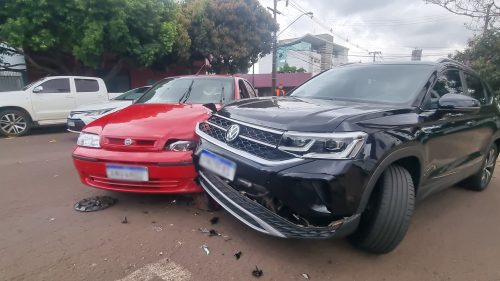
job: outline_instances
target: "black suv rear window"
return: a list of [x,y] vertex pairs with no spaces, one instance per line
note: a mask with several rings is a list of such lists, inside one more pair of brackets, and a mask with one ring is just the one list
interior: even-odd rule
[[326,72],[310,80],[293,91],[291,95],[295,97],[337,100],[394,104],[405,104],[412,103],[432,73],[434,66],[422,64],[382,64],[380,65],[360,65],[340,67]]

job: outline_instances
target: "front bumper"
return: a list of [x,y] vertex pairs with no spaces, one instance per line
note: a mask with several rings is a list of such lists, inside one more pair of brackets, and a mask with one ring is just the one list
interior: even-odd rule
[[[81,182],[92,187],[108,190],[123,192],[158,194],[172,194],[197,193],[202,192],[201,188],[195,181],[197,174],[193,166],[190,153],[183,153],[172,156],[170,152],[134,152],[112,151],[101,149],[97,149],[78,147],[73,151],[73,162],[79,174]],[[140,166],[148,167],[149,181],[145,182],[124,181],[107,178],[106,171],[106,164],[116,164]]]
[[322,239],[336,237],[344,237],[352,233],[357,227],[359,223],[360,215],[356,214],[352,216],[337,220],[324,227],[307,227],[298,225],[291,222],[244,196],[227,184],[217,176],[205,171],[200,171],[200,182],[205,191],[224,208],[234,216],[251,228],[265,234],[285,238],[295,238]]
[[[354,231],[359,221],[358,210],[364,189],[369,177],[362,160],[317,160],[303,159],[270,165],[254,162],[236,152],[224,149],[203,138],[199,147],[194,156],[194,162],[200,175],[200,182],[205,191],[231,213],[247,225],[261,232],[282,237],[307,238],[322,238],[344,236]],[[203,150],[210,151],[236,163],[236,174],[233,182],[224,180],[198,165],[199,153]],[[264,194],[274,202],[278,202],[287,209],[288,215],[284,216],[263,205],[262,201],[254,200],[257,196],[249,196],[249,194]],[[294,214],[305,219],[309,224],[299,223],[289,218]],[[312,225],[315,227],[304,227],[304,225]]]
[[78,133],[82,131],[82,130],[86,125],[86,124],[83,120],[79,119],[75,119],[69,118],[67,120],[67,129],[68,131]]

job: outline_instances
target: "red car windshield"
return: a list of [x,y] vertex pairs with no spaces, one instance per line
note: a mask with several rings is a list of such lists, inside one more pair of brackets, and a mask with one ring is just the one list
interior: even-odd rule
[[164,103],[183,103],[196,104],[219,103],[224,103],[234,100],[233,79],[231,78],[194,77],[181,77],[170,80],[162,80],[155,85],[138,100],[137,103],[155,104]]

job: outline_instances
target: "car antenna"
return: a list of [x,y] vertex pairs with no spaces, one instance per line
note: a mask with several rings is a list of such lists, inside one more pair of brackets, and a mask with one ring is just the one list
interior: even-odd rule
[[184,102],[186,102],[190,95],[192,88],[192,87],[194,83],[194,79],[193,79],[189,87],[186,92],[182,95],[178,102],[181,103],[181,102],[184,98]]

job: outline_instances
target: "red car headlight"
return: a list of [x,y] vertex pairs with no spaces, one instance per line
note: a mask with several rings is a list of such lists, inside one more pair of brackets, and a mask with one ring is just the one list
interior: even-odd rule
[[173,141],[168,141],[166,145],[165,146],[165,150],[178,152],[193,151],[196,147],[198,143],[197,141],[189,140],[171,140]]

